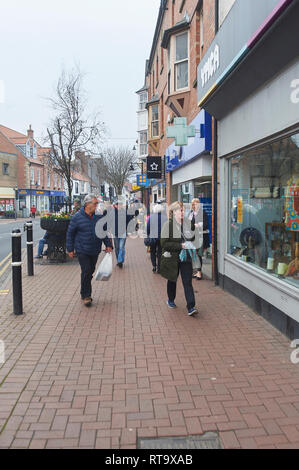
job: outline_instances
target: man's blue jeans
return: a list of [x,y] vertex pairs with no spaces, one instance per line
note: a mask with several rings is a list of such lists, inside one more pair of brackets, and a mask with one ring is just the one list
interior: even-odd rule
[[38,251],[38,256],[42,256],[45,243],[46,244],[47,244],[47,240],[43,238],[39,240]]
[[115,252],[117,263],[124,263],[125,257],[125,248],[126,238],[114,238],[114,244]]

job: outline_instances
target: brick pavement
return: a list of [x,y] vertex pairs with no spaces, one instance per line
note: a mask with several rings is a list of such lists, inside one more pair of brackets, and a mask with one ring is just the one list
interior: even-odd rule
[[94,304],[89,310],[82,305],[79,294],[80,272],[78,265],[36,266],[34,278],[23,277],[24,304],[25,316],[13,316],[11,294],[1,298],[0,337],[6,343],[6,361],[0,368],[0,448],[136,448],[136,438],[144,437],[199,435],[207,431],[218,431],[225,448],[299,448],[299,366],[290,362],[290,341],[240,301],[205,280],[194,284],[200,316],[190,319],[186,314],[181,282],[178,289],[177,310],[169,310],[165,302],[166,281],[153,274],[142,241],[127,240],[127,261],[123,270],[116,269],[109,283],[93,283]]

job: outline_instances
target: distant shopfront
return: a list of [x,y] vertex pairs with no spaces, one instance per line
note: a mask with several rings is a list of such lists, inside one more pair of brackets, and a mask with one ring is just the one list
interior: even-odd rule
[[35,206],[38,212],[42,213],[47,212],[53,212],[62,208],[64,204],[65,192],[61,191],[34,190],[34,189],[18,189],[18,207],[17,209],[24,217],[28,217],[30,214],[30,207]]
[[15,190],[11,188],[4,187],[0,187],[0,216],[3,216],[8,213],[16,211],[15,210]]

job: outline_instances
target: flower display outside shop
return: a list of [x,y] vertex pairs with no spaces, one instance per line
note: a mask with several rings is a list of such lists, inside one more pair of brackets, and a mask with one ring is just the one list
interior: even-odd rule
[[48,219],[54,219],[52,220],[59,219],[70,219],[72,216],[72,214],[62,213],[47,213],[43,215],[43,218]]
[[45,214],[40,220],[40,224],[41,228],[49,232],[59,232],[57,233],[65,232],[67,231],[69,223],[73,215],[64,213],[59,213],[57,214]]

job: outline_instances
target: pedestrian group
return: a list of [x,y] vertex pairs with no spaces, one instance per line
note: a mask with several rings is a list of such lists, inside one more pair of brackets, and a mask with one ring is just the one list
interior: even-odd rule
[[[208,219],[199,199],[193,199],[190,212],[186,214],[183,203],[177,201],[171,205],[167,214],[163,205],[158,203],[154,205],[153,210],[146,219],[146,226],[144,243],[150,255],[153,273],[159,274],[167,280],[167,306],[171,309],[177,308],[175,301],[176,297],[178,276],[181,276],[186,301],[187,315],[192,316],[198,313],[196,305],[192,279],[202,280],[202,265],[203,253],[210,247]],[[132,234],[140,229],[139,210],[135,210],[136,206],[129,210],[121,201],[116,201],[112,206],[98,214],[97,208],[100,203],[95,195],[91,194],[85,197],[83,206],[75,211],[67,231],[66,248],[70,258],[77,256],[81,269],[81,297],[85,307],[90,307],[92,303],[92,280],[103,245],[106,252],[111,253],[114,248],[117,266],[122,270],[125,260],[125,247],[128,233]],[[100,220],[103,231],[99,233],[96,227]],[[43,247],[40,246],[39,255]]]

